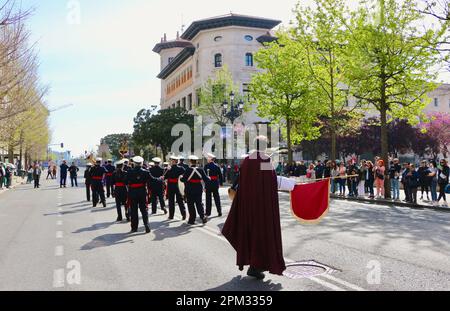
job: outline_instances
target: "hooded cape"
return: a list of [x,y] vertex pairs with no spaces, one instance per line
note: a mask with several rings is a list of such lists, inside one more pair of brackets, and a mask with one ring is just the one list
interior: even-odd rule
[[262,152],[255,152],[244,160],[241,166],[237,192],[227,219],[223,228],[222,233],[237,252],[237,264],[242,272],[244,266],[248,265],[280,276],[286,268],[283,256],[279,204],[277,178],[269,157]]

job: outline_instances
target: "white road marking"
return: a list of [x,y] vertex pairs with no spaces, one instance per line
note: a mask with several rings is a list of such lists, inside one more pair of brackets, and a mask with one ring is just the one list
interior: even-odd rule
[[56,257],[60,257],[64,255],[64,246],[57,246],[55,249],[55,255]]
[[56,226],[62,226],[63,225],[63,221],[62,220],[58,220],[56,224],[58,225]]
[[[207,226],[202,227],[198,226],[199,227],[193,227],[205,233],[222,241],[223,242],[228,243],[227,239],[222,235],[220,231],[219,232]],[[356,285],[340,279],[329,275],[321,275],[321,277],[325,277],[335,282],[348,287],[348,288],[359,291],[364,291],[366,290]],[[330,289],[337,291],[346,291],[346,289],[340,287],[328,282],[324,280],[319,279],[316,277],[310,277],[308,279]],[[296,262],[293,260],[288,258],[284,258],[286,262]],[[175,216],[176,219],[181,220],[183,219],[181,217]]]
[[56,269],[58,270],[54,270],[53,277],[53,287],[56,288],[60,288],[64,287],[65,279],[65,273],[64,269]]
[[64,210],[60,207],[59,209],[58,207],[58,211],[61,212]]
[[360,287],[356,285],[340,279],[331,275],[327,274],[326,274],[319,276],[322,277],[323,277],[340,284],[357,291],[366,291],[365,289]]
[[63,238],[64,233],[62,232],[64,231],[57,231],[56,234],[56,238],[59,239]]
[[346,290],[333,284],[322,280],[315,277],[309,277],[308,279],[313,281],[323,286],[333,290],[336,291],[346,291]]

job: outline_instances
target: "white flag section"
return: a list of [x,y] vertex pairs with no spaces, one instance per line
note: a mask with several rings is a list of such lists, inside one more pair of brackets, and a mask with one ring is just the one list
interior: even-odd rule
[[297,183],[295,179],[292,179],[284,177],[278,176],[277,178],[278,186],[278,190],[281,191],[289,191],[289,192],[293,191]]

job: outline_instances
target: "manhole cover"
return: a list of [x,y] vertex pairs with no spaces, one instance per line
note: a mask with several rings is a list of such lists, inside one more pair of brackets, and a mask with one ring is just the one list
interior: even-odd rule
[[332,268],[314,261],[305,261],[301,262],[297,262],[286,265],[286,269],[283,274],[287,277],[293,279],[308,278],[325,274],[330,274],[336,271],[336,270]]

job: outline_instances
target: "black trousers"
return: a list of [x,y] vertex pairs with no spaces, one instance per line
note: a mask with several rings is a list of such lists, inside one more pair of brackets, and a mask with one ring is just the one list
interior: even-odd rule
[[40,176],[35,176],[34,179],[34,188],[39,188],[40,184]]
[[198,194],[200,195],[187,195],[187,201],[189,213],[189,222],[190,224],[194,224],[197,217],[196,211],[202,220],[205,216],[202,201],[202,194]]
[[446,195],[445,190],[446,184],[439,184],[440,191],[439,196],[437,201],[439,202],[442,198],[443,199],[445,203],[446,201]]
[[77,176],[70,176],[71,182],[71,186],[74,187],[74,186],[78,187],[77,178]]
[[154,191],[152,190],[151,196],[152,212],[153,214],[157,213],[157,203],[159,199],[159,201],[161,208],[161,209],[165,209],[165,202],[163,193],[162,189],[161,191]]
[[108,198],[114,193],[114,185],[111,179],[112,178],[107,177],[106,180],[106,194]]
[[169,218],[173,219],[175,214],[175,198],[179,208],[182,216],[185,217],[186,215],[186,210],[183,198],[178,188],[174,189],[169,188],[168,191],[169,211]]
[[406,183],[402,183],[404,188],[405,196],[405,200],[408,202],[412,202],[412,197],[411,193],[410,188]]
[[130,197],[131,201],[131,209],[130,213],[131,219],[131,228],[133,231],[137,231],[139,224],[139,219],[138,210],[140,210],[142,216],[143,222],[145,226],[148,226],[148,214],[146,204],[146,195],[145,193],[141,195],[134,195]]
[[91,199],[91,185],[86,183],[86,198],[89,203]]
[[106,203],[105,193],[104,190],[103,186],[101,182],[97,182],[92,184],[93,206],[95,207],[99,202],[99,197],[101,203]]
[[206,192],[206,214],[207,216],[211,216],[212,208],[212,196],[214,196],[214,199],[218,214],[222,214],[221,202],[220,198],[219,189],[207,189]]
[[116,205],[119,220],[120,219],[122,219],[122,206],[124,206],[125,210],[125,215],[128,220],[129,216],[127,208],[127,191],[126,187],[115,187],[115,191],[114,193]]
[[67,174],[61,174],[60,182],[60,186],[66,186],[67,176]]
[[418,188],[416,187],[411,187],[409,190],[410,194],[411,202],[415,204],[417,203],[417,196]]

